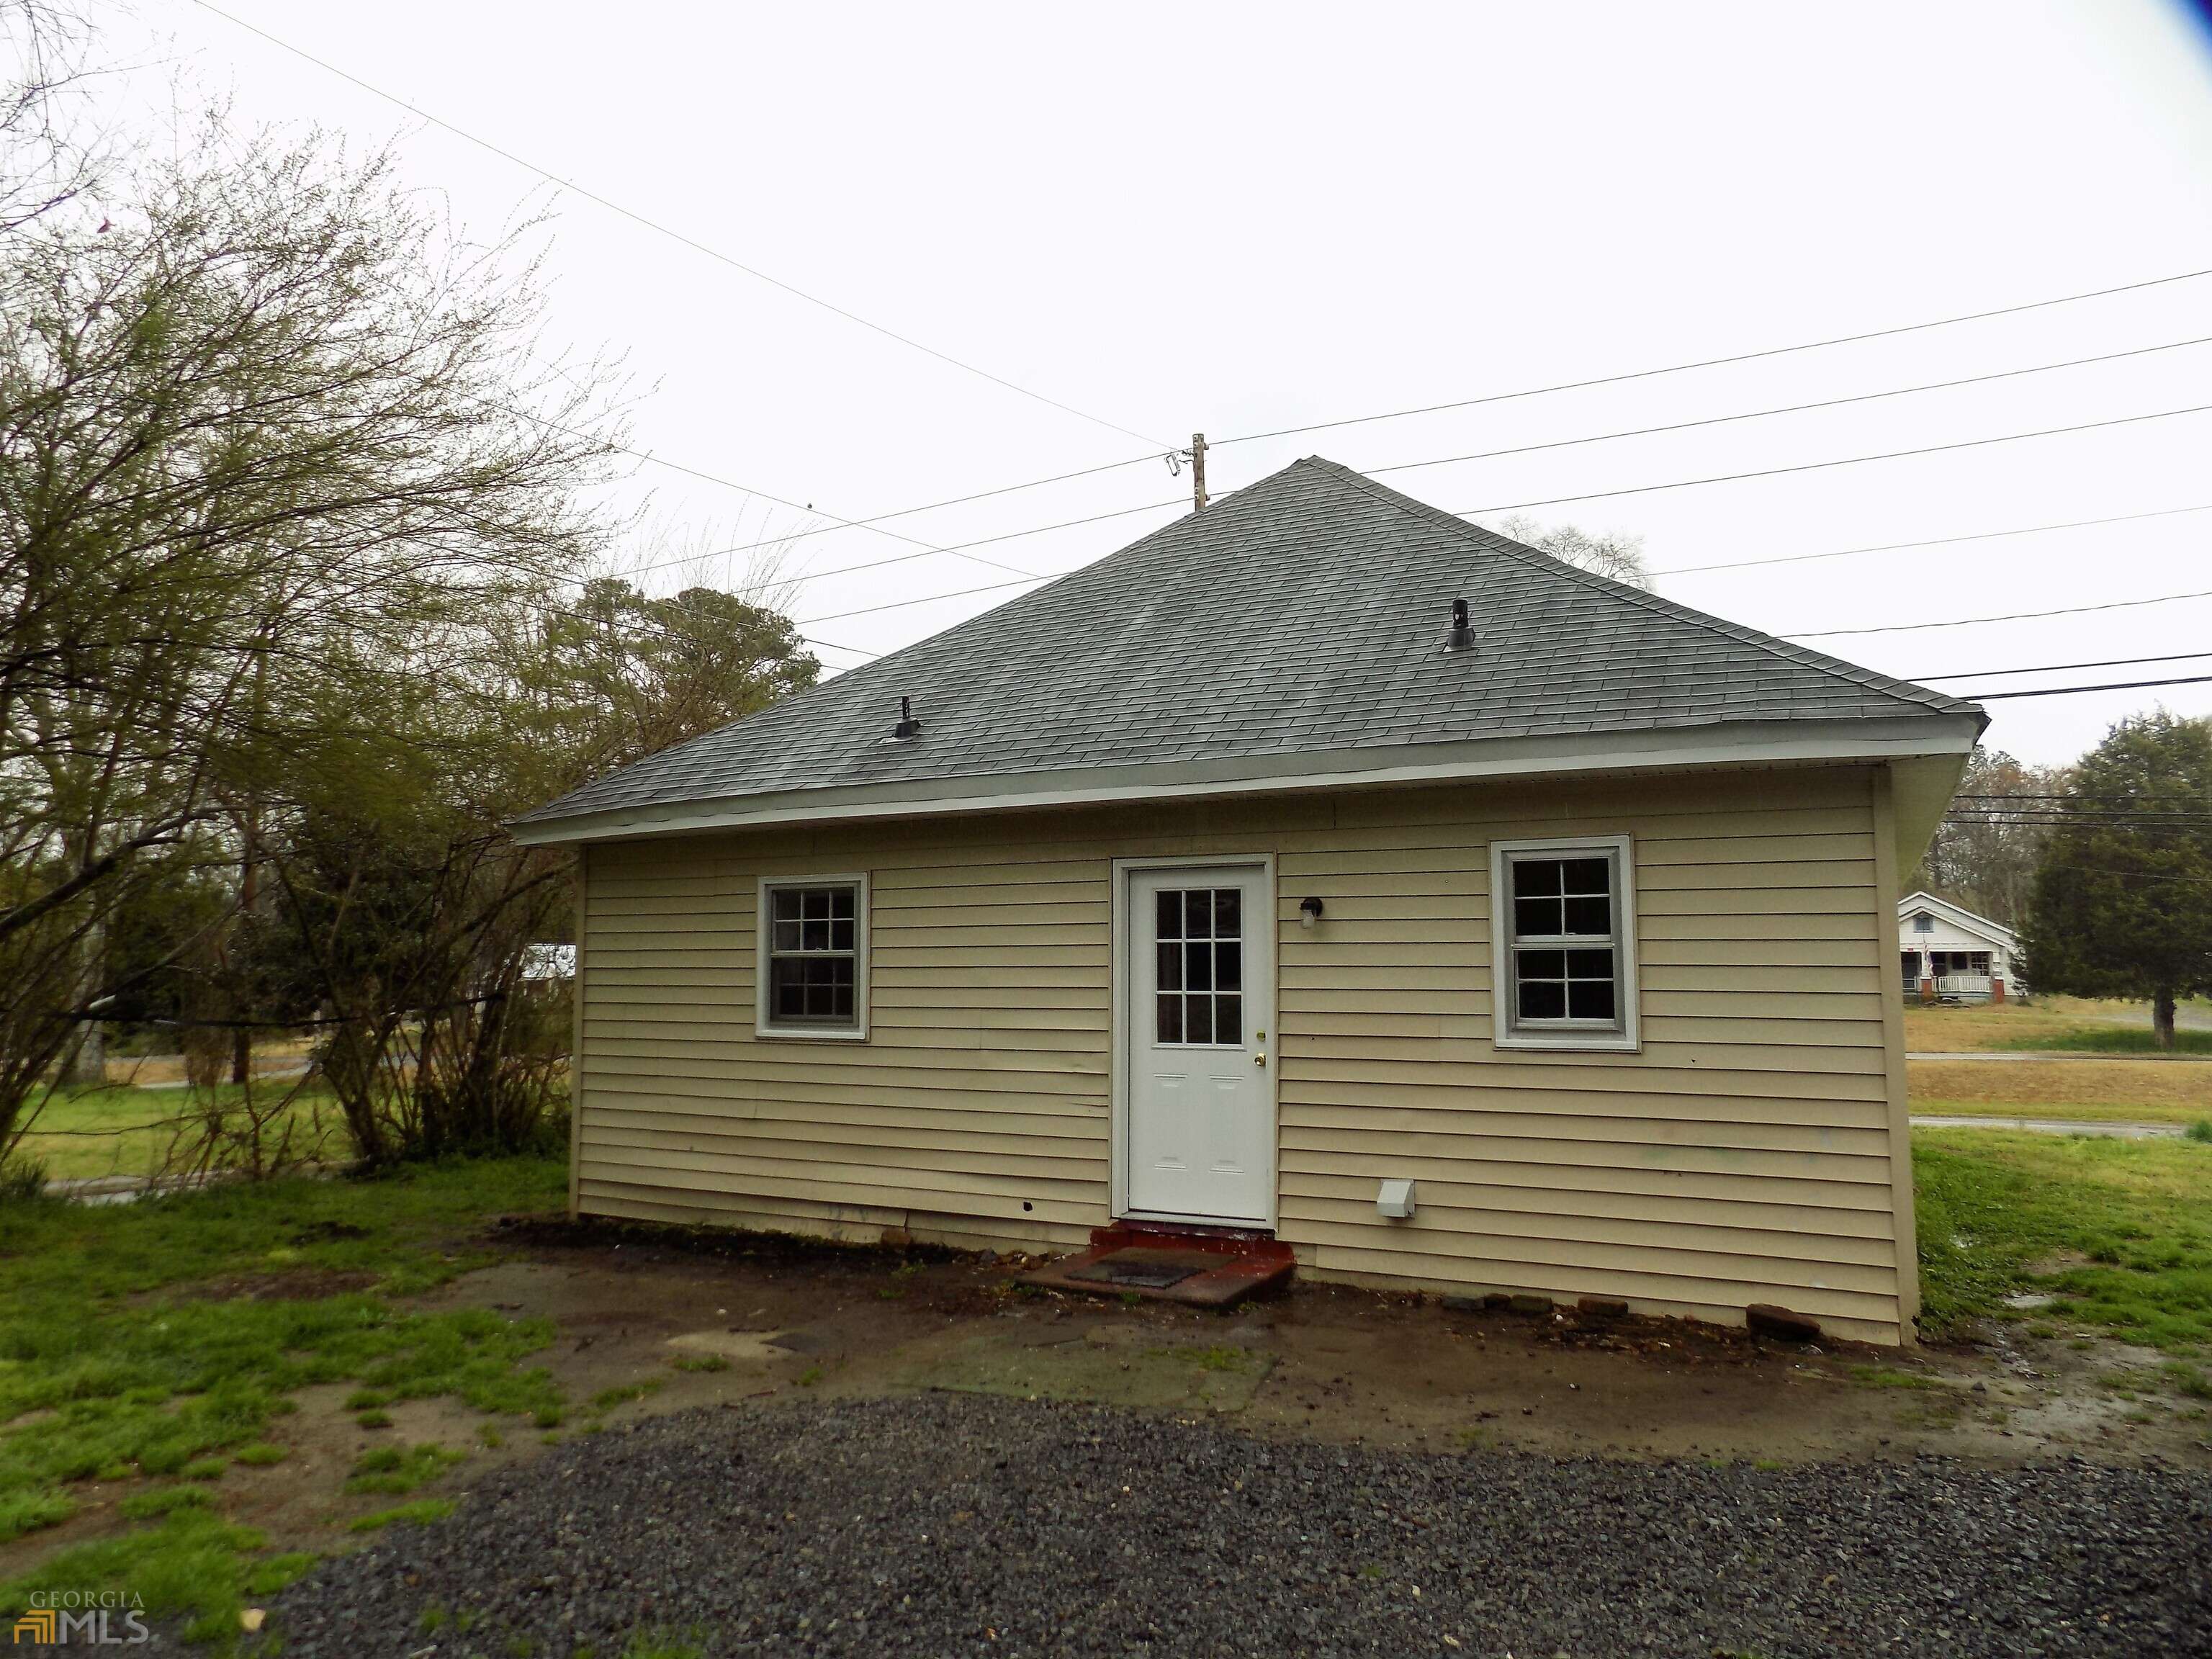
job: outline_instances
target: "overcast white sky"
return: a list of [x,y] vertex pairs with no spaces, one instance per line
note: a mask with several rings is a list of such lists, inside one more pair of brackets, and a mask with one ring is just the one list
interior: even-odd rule
[[[2212,40],[2186,5],[2136,0],[1858,6],[766,5],[384,3],[373,9],[222,0],[227,12],[756,269],[1151,441],[1047,407],[873,333],[571,194],[556,199],[554,335],[620,351],[652,394],[636,412],[637,441],[664,458],[854,518],[1186,443],[1811,341],[2212,268]],[[1641,534],[1656,571],[2212,505],[2212,411],[1976,449],[1525,509],[1540,520]],[[1848,396],[2212,337],[2211,276],[2019,315],[1636,382],[1219,448],[1211,482],[1226,491],[1314,452],[1364,469]],[[2212,404],[2212,343],[1908,398],[1384,475],[1396,487],[1456,512]],[[2212,510],[2090,528],[1657,580],[1668,597],[1776,633],[1858,629],[2212,590]],[[137,21],[249,120],[317,121],[369,137],[403,131],[406,175],[489,231],[538,185],[532,175],[291,56],[188,0],[141,0]],[[1917,677],[2212,648],[2212,599],[2062,617],[1808,641],[1874,668]],[[1023,590],[848,613],[1013,578],[1008,570],[941,554],[799,586],[793,608],[809,635],[868,651],[892,649]],[[940,545],[1183,496],[1188,486],[1155,461],[889,526]],[[2212,686],[1995,702],[1989,742],[2038,762],[2069,759],[2134,708],[2212,714]],[[635,478],[660,521],[737,544],[823,522],[658,466]],[[1169,507],[976,550],[1025,574],[1070,570],[1174,516]],[[799,540],[792,568],[821,574],[915,549],[864,529]],[[2212,672],[2201,662],[2017,678],[2017,686]]]

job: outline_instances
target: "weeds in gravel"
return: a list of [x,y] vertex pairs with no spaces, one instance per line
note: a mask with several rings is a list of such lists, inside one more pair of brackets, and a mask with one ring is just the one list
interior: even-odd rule
[[619,1659],[704,1659],[703,1634],[696,1631],[678,1634],[661,1630],[641,1630],[633,1633],[623,1648]]
[[356,1517],[349,1523],[349,1530],[356,1533],[372,1532],[398,1523],[423,1524],[444,1518],[453,1513],[455,1506],[453,1501],[445,1499],[423,1499]]
[[676,1357],[669,1362],[678,1370],[690,1373],[714,1373],[727,1370],[730,1367],[730,1361],[723,1355],[709,1354],[683,1354]]
[[[550,1340],[550,1325],[472,1309],[411,1312],[389,1299],[430,1288],[491,1257],[448,1248],[449,1237],[501,1210],[556,1202],[564,1175],[555,1161],[518,1159],[416,1170],[376,1182],[297,1181],[233,1185],[122,1207],[91,1209],[46,1200],[0,1207],[0,1540],[62,1522],[73,1512],[78,1485],[183,1476],[220,1483],[228,1455],[252,1466],[283,1459],[268,1434],[302,1386],[353,1382],[390,1400],[452,1395],[492,1413],[559,1413],[559,1396],[547,1373],[524,1363]],[[219,1483],[210,1487],[158,1486],[125,1493],[118,1511],[150,1525],[63,1551],[31,1575],[0,1585],[0,1615],[14,1616],[35,1589],[94,1584],[139,1594],[152,1620],[184,1616],[194,1628],[235,1633],[239,1599],[261,1581],[262,1534],[223,1519]]]
[[1924,1331],[1940,1335],[1971,1319],[2012,1317],[2003,1297],[2030,1287],[2056,1298],[2044,1316],[2100,1328],[2132,1342],[2188,1355],[2212,1342],[2212,1147],[2184,1139],[2130,1141],[1977,1130],[1916,1131],[1914,1139]]

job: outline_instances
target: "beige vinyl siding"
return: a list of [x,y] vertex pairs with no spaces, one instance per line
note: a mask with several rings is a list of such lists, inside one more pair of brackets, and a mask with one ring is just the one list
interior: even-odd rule
[[[586,881],[577,1200],[584,1212],[872,1235],[888,1226],[965,1244],[1073,1246],[1110,1216],[1110,869],[1115,858],[1273,854],[1278,913],[1279,1228],[1310,1273],[1385,1284],[1625,1297],[1640,1309],[1735,1319],[1753,1301],[1799,1308],[1845,1334],[1898,1341],[1910,1233],[1899,1231],[1904,1106],[1896,1046],[1893,861],[1877,844],[1880,774],[1836,767],[1531,787],[1468,786],[725,834],[594,847]],[[1501,1052],[1491,1047],[1490,840],[1625,833],[1633,837],[1644,1048],[1639,1054]],[[759,878],[860,870],[872,880],[870,1040],[861,1044],[755,1036],[755,896]],[[1393,1223],[1375,1214],[1375,1185],[1386,1176],[1419,1182],[1419,1215]],[[1327,905],[1320,927],[1299,927],[1297,906],[1310,896]]]

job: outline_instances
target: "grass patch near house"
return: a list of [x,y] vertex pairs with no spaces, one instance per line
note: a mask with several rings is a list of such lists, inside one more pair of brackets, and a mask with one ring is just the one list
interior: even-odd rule
[[[1954,1006],[1916,1005],[1909,998],[1904,1012],[1906,1049],[1917,1053],[2037,1051],[2154,1054],[2160,1052],[2153,1041],[2148,1003],[2039,996],[2028,1002]],[[2212,1054],[2212,1030],[2178,1029],[2175,1053]],[[2202,1015],[2208,1006],[2201,999],[2183,1005],[2191,1014]]]
[[2212,1116],[2212,1065],[2178,1064],[2155,1060],[2055,1059],[2000,1062],[1967,1060],[1907,1062],[1907,1079],[1911,1110],[1924,1115],[2021,1116],[2187,1124]]
[[[119,1176],[142,1177],[158,1172],[178,1136],[178,1118],[191,1110],[197,1101],[235,1107],[244,1091],[230,1085],[196,1093],[179,1088],[155,1089],[112,1085],[58,1090],[41,1109],[16,1154],[23,1162],[43,1166],[46,1178],[56,1181]],[[289,1121],[295,1151],[312,1160],[344,1161],[353,1156],[336,1098],[325,1090],[304,1090],[264,1132],[272,1141]],[[274,1106],[289,1084],[273,1079],[255,1085],[256,1098]]]
[[2055,1297],[2035,1318],[2099,1328],[2113,1336],[2177,1354],[2196,1354],[2212,1344],[2212,1146],[2183,1139],[2141,1141],[1975,1129],[1916,1130],[1913,1138],[1924,1331],[1939,1336],[1972,1319],[2017,1317],[2003,1298],[2030,1290]]
[[[394,1304],[492,1259],[490,1251],[453,1243],[500,1212],[556,1206],[566,1189],[562,1164],[532,1158],[418,1169],[372,1182],[297,1180],[233,1185],[125,1206],[91,1208],[49,1200],[0,1206],[0,1541],[66,1520],[87,1482],[125,1483],[124,1513],[154,1523],[62,1551],[32,1573],[0,1584],[0,1616],[13,1617],[35,1589],[93,1586],[138,1592],[151,1619],[182,1616],[199,1632],[237,1632],[236,1612],[269,1573],[268,1539],[223,1518],[224,1474],[231,1456],[252,1466],[282,1458],[269,1431],[294,1407],[291,1393],[309,1385],[352,1382],[392,1400],[453,1396],[486,1413],[557,1417],[562,1401],[547,1371],[527,1362],[551,1340],[550,1324],[474,1308],[417,1311]],[[411,1491],[455,1455],[418,1447],[389,1468],[356,1471],[379,1491]]]

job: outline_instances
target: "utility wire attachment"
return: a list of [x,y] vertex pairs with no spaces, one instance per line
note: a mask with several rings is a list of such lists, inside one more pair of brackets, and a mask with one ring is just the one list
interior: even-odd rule
[[1172,477],[1180,477],[1185,462],[1191,466],[1193,477],[1194,511],[1204,511],[1209,499],[1206,485],[1205,459],[1208,447],[1204,433],[1193,434],[1192,446],[1189,449],[1168,451],[1162,456]]

